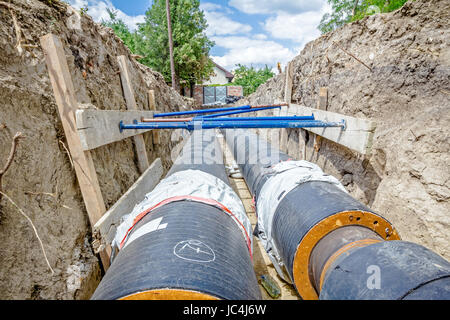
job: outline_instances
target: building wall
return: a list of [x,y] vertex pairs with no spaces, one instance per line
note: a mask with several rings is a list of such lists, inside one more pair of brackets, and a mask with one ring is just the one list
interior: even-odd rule
[[228,86],[227,89],[227,96],[235,96],[240,97],[244,95],[243,92],[243,87],[241,86]]
[[214,67],[214,74],[216,75],[211,76],[211,78],[203,83],[204,85],[219,84],[225,84],[229,83],[227,78],[225,72],[220,69],[216,67]]
[[201,106],[203,103],[203,86],[199,86],[197,84],[194,88],[194,96],[195,104],[199,106]]

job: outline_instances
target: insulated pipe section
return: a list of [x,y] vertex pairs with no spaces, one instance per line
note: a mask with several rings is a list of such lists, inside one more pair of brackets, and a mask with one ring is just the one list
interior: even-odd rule
[[250,300],[261,299],[260,291],[252,265],[251,254],[251,227],[242,204],[229,185],[223,162],[223,155],[213,131],[207,131],[201,136],[191,136],[177,160],[167,175],[128,216],[124,216],[123,223],[119,226],[114,243],[121,248],[91,299],[211,299]]
[[219,179],[228,185],[229,185],[228,176],[225,169],[223,158],[223,153],[219,142],[214,131],[204,130],[195,130],[184,146],[182,151],[172,166],[167,175],[168,177],[178,172],[189,170],[198,170],[211,175]]
[[290,161],[287,155],[277,150],[258,136],[241,130],[226,132],[227,143],[233,151],[247,184],[255,196],[258,219],[257,230],[255,230],[281,276],[284,277],[283,268],[294,283],[297,290],[304,299],[323,299],[450,299],[450,263],[424,247],[410,242],[400,241],[397,232],[388,221],[351,197],[336,179],[326,175],[315,165],[304,161]]
[[[318,286],[322,270],[330,256],[341,247],[355,241],[366,242],[400,239],[397,232],[388,221],[351,197],[336,179],[326,175],[316,165],[303,161],[289,161],[289,156],[281,152],[255,134],[240,130],[226,130],[227,142],[255,199],[258,218],[257,233],[281,277],[288,281],[292,281],[303,299],[318,299]],[[346,229],[352,236],[338,241],[322,241],[321,248],[313,254],[314,249],[329,233],[349,225],[353,229]]]
[[328,234],[319,241],[311,252],[309,270],[310,279],[313,283],[314,287],[318,293],[320,292],[322,287],[324,277],[331,264],[337,257],[354,248],[365,246],[382,241],[381,237],[371,230],[365,227],[357,226],[346,226],[336,229]]
[[317,299],[319,290],[316,285],[322,273],[321,268],[314,267],[312,258],[322,255],[326,258],[334,249],[339,250],[339,246],[318,252],[313,255],[313,251],[320,241],[333,231],[348,226],[357,226],[368,230],[359,234],[350,229],[353,238],[342,242],[343,245],[357,241],[364,243],[369,243],[379,238],[383,240],[399,239],[397,232],[387,220],[373,212],[333,184],[320,181],[310,181],[301,184],[289,191],[277,207],[273,216],[272,233],[275,245],[300,295],[305,299]]
[[450,300],[450,263],[435,253],[418,244],[402,241],[384,241],[360,248],[355,247],[342,254],[330,264],[320,293],[320,299],[327,299],[340,300],[344,299],[355,300],[396,300],[400,299],[409,300]]

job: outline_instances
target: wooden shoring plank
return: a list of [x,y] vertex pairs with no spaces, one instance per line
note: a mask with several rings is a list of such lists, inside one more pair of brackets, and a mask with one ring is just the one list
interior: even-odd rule
[[[328,106],[328,88],[326,87],[320,87],[319,92],[319,97],[317,103],[317,109],[324,110],[326,111]],[[318,135],[314,135],[314,150],[317,152],[321,151],[320,150],[322,137]]]
[[[288,145],[288,129],[286,128],[281,128],[280,133],[280,150],[285,153],[288,153],[287,147]],[[280,109],[279,116],[286,116],[288,115],[287,110],[290,108],[288,107],[283,107]]]
[[318,128],[305,128],[307,130],[346,147],[362,154],[370,154],[372,146],[374,134],[376,127],[376,123],[373,121],[361,119],[341,114],[307,107],[294,104],[291,104],[289,109],[287,111],[289,115],[309,115],[314,114],[316,120],[320,120],[334,122],[340,122],[343,118],[346,122],[346,131],[338,127]]
[[[148,95],[149,109],[153,111],[154,113],[156,110],[155,95],[154,90],[149,90],[148,93]],[[160,138],[158,130],[154,130],[153,133],[153,143],[155,144],[159,144],[160,142]]]
[[[117,59],[119,66],[121,81],[126,103],[128,110],[139,110],[136,104],[134,93],[132,88],[131,83],[128,65],[128,59],[123,55],[117,57]],[[149,167],[149,163],[144,140],[142,134],[133,136],[137,156],[138,160],[138,166],[141,173],[142,173]]]
[[[286,103],[290,104],[291,102],[292,97],[293,77],[293,62],[291,61],[286,65],[285,72],[285,82],[284,99]],[[282,152],[288,153],[288,129],[281,129],[280,132],[280,148]],[[287,114],[286,111],[287,107],[280,109],[279,116],[284,116]]]
[[317,109],[324,110],[326,111],[328,106],[328,88],[326,87],[320,87],[319,92],[319,98],[317,104]]
[[292,97],[293,77],[293,63],[292,61],[288,63],[286,67],[286,72],[285,85],[284,98],[286,103],[291,103]]
[[[68,146],[74,165],[76,175],[91,225],[92,226],[100,219],[106,210],[94,165],[90,152],[83,150],[79,136],[77,131],[75,113],[78,107],[78,103],[76,99],[75,92],[64,51],[62,44],[58,37],[52,34],[48,34],[40,38],[41,45],[44,53],[49,75],[58,109],[59,114],[65,134]],[[100,254],[104,268],[108,268],[109,262],[108,253],[103,250]]]
[[124,130],[120,132],[119,127],[119,123],[121,120],[125,124],[129,124],[136,120],[140,121],[141,117],[149,118],[153,117],[153,111],[129,111],[107,110],[83,109],[78,109],[76,112],[76,121],[78,133],[79,134],[83,150],[90,150],[105,145],[122,140],[126,138],[138,135],[150,130]]
[[163,172],[162,164],[160,158],[157,158],[149,167],[128,190],[103,216],[94,226],[94,233],[95,237],[101,236],[102,242],[105,244],[111,244],[116,232],[116,228],[120,223],[122,216],[131,212],[136,204],[142,201],[147,193],[151,192],[161,179]]

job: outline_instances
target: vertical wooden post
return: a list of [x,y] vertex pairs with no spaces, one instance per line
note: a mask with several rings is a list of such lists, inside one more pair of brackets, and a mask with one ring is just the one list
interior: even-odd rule
[[286,77],[285,84],[284,99],[286,103],[290,104],[291,102],[292,96],[293,76],[293,63],[292,61],[288,63],[286,67]]
[[[135,99],[134,93],[132,88],[131,83],[128,67],[128,62],[126,56],[117,56],[117,60],[119,65],[121,81],[126,102],[127,108],[129,110],[138,110]],[[149,167],[149,163],[144,140],[142,134],[133,137],[137,156],[138,160],[138,165],[141,175]]]
[[[148,97],[149,107],[151,111],[156,111],[156,107],[154,90],[149,90],[148,93]],[[153,130],[153,142],[154,144],[158,144],[160,143],[160,139],[158,130]]]
[[301,129],[300,131],[299,129],[299,141],[303,141],[302,155],[302,159],[305,160],[306,160],[307,141],[306,136],[307,133],[306,130]]
[[[290,104],[291,102],[292,95],[293,75],[293,63],[292,61],[287,64],[285,71],[286,75],[285,82],[284,99],[286,103]],[[279,129],[281,130],[280,135],[280,146],[282,151],[288,153],[288,129]],[[280,111],[280,115],[285,115],[285,113]],[[289,105],[288,107],[285,108],[289,108]]]
[[[321,87],[319,90],[319,98],[317,102],[317,109],[323,110],[327,111],[328,101],[328,88],[326,87]],[[320,150],[321,145],[322,137],[317,135],[314,135],[314,150],[317,152],[321,151]]]
[[[288,153],[288,130],[293,130],[291,129],[285,128],[281,128],[280,135],[280,150],[283,152]],[[282,116],[287,116],[287,108],[289,107],[281,107],[279,115]]]
[[317,106],[318,109],[327,111],[328,101],[328,88],[326,87],[321,87],[319,90],[319,98]]
[[[71,156],[73,160],[76,174],[92,228],[98,220],[102,217],[106,210],[102,195],[100,189],[95,169],[91,155],[89,151],[83,151],[80,139],[77,130],[75,113],[78,107],[78,103],[75,96],[75,92],[66,59],[63,47],[58,37],[52,34],[48,34],[40,38],[55,98]],[[108,252],[102,251],[100,254],[105,270],[109,265]]]

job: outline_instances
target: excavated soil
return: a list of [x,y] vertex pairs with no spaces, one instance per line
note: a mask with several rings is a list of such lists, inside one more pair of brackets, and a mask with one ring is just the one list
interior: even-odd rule
[[[91,103],[99,109],[126,110],[116,59],[117,55],[127,55],[131,63],[132,84],[138,107],[148,110],[147,90],[154,89],[158,111],[174,111],[187,106],[181,97],[166,85],[161,75],[136,62],[121,40],[114,35],[112,30],[95,23],[87,14],[81,15],[65,3],[57,1],[13,0],[0,3],[0,167],[4,165],[9,153],[12,138],[17,131],[23,132],[14,161],[2,180],[3,189],[24,211],[32,220],[41,238],[50,263],[56,274],[52,275],[43,257],[39,244],[29,223],[4,197],[1,202],[0,236],[0,299],[88,299],[100,280],[101,274],[98,257],[93,254],[91,243],[91,229],[73,168],[63,145],[67,144],[50,83],[39,38],[50,32],[59,36],[62,41],[79,103]],[[93,150],[92,154],[106,208],[110,207],[132,185],[139,175],[132,139],[126,140]],[[161,143],[154,146],[151,133],[144,134],[150,162],[160,156],[166,169],[172,164],[170,152],[181,138],[166,131],[160,133]]]
[[[320,87],[328,87],[328,110],[364,119],[370,119],[377,123],[371,156],[364,156],[330,141],[322,140],[319,152],[313,150],[314,136],[307,133],[306,160],[317,163],[328,173],[340,179],[352,195],[389,219],[399,231],[402,239],[419,243],[450,259],[450,105],[449,101],[450,95],[450,1],[421,1],[407,2],[404,7],[393,13],[374,15],[326,34],[308,44],[293,61],[294,69],[292,101],[298,104],[316,108]],[[246,100],[239,103],[261,104],[284,101],[285,74],[281,74],[271,79]],[[299,134],[298,130],[288,130],[287,150],[295,158],[303,158],[304,134]],[[354,55],[369,67],[365,66],[347,53]]]
[[[390,14],[376,15],[348,25],[310,42],[294,60],[293,102],[315,108],[320,87],[328,87],[328,110],[377,121],[372,154],[365,156],[323,139],[319,152],[313,150],[314,137],[295,130],[288,131],[287,150],[293,156],[317,163],[327,172],[339,178],[353,196],[388,218],[398,229],[403,239],[420,243],[449,259],[450,164],[450,50],[449,41],[450,1],[423,1],[417,0]],[[0,168],[8,156],[12,137],[20,130],[23,134],[14,161],[2,180],[3,189],[33,221],[40,236],[55,274],[51,274],[30,224],[4,197],[0,203],[0,299],[88,299],[99,282],[102,271],[91,247],[91,229],[73,169],[63,143],[67,146],[38,38],[50,32],[59,36],[62,40],[79,103],[91,103],[100,109],[126,110],[115,56],[126,55],[130,61],[132,81],[138,106],[148,111],[147,89],[154,89],[158,111],[172,111],[188,107],[181,97],[165,84],[161,75],[139,64],[112,31],[97,24],[86,14],[81,15],[61,1],[14,0],[0,4]],[[106,206],[110,207],[133,183],[139,176],[132,138],[91,151]],[[162,131],[160,144],[154,145],[151,132],[144,134],[150,162],[160,156],[165,168],[169,168],[174,157],[181,147],[182,134]],[[284,101],[284,74],[270,80],[248,99],[252,105]],[[343,48],[369,66],[370,70],[338,47]],[[307,139],[305,156],[302,145],[304,135]]]

